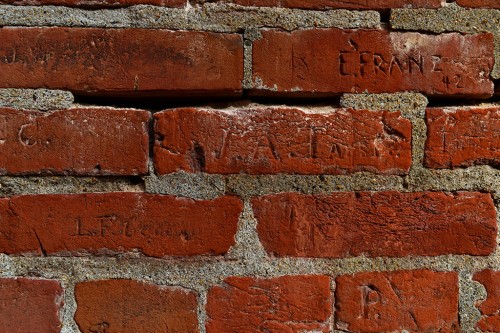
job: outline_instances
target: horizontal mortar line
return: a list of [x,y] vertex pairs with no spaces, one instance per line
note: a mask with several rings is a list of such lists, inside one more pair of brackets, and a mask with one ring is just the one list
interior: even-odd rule
[[[281,27],[287,30],[293,30],[298,28],[317,27],[368,28],[380,28],[380,13],[376,11],[356,11],[341,9],[328,10],[324,11],[265,7],[248,7],[229,4],[208,4],[197,7],[185,8],[173,8],[148,5],[137,5],[124,8],[106,9],[89,9],[55,6],[18,6],[4,5],[0,6],[0,25],[9,26],[37,26],[44,25],[93,27],[128,28],[171,28],[226,32],[238,32],[243,28],[261,26]],[[241,20],[234,20],[235,14],[241,14]]]
[[[47,257],[32,258],[28,257],[16,257],[0,255],[0,267],[7,266],[0,273],[1,277],[12,276],[26,276],[35,272],[44,277],[67,277],[68,271],[66,266],[71,266],[75,279],[85,280],[99,278],[128,277],[142,279],[147,276],[153,276],[151,280],[180,283],[185,274],[191,275],[189,283],[201,279],[212,283],[216,280],[221,280],[228,276],[237,275],[243,276],[250,275],[264,277],[311,274],[318,275],[323,274],[333,276],[375,271],[393,271],[427,269],[439,271],[479,271],[485,269],[500,269],[500,250],[488,257],[461,256],[455,255],[431,257],[373,258],[359,257],[343,259],[306,259],[302,258],[292,259],[288,258],[284,259],[241,261],[171,261],[159,259],[144,258],[138,259],[126,259],[85,257],[81,258]],[[218,277],[204,277],[208,272],[216,273]]]

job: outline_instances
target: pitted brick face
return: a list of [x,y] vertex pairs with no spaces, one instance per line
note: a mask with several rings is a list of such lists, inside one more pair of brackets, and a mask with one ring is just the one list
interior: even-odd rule
[[42,333],[59,333],[62,327],[59,317],[59,312],[63,305],[63,291],[60,283],[54,280],[46,280],[22,278],[0,278],[0,332],[17,333],[37,332]]
[[485,270],[475,274],[473,278],[476,281],[482,284],[486,288],[487,298],[483,301],[478,301],[476,305],[481,313],[482,317],[477,324],[477,328],[482,332],[500,332],[500,271],[490,270]]
[[195,292],[183,288],[162,286],[129,280],[102,280],[100,281],[90,281],[79,283],[75,286],[75,296],[78,307],[75,316],[75,320],[82,332],[131,333],[142,332],[146,333],[163,332],[173,332],[198,333],[197,308],[197,297]]
[[500,8],[500,2],[497,0],[457,0],[457,4],[461,5],[460,6],[476,8]]
[[457,33],[436,35],[408,32],[388,32],[384,30],[368,30],[308,29],[289,32],[274,30],[262,30],[262,38],[255,41],[253,45],[253,77],[256,94],[330,94],[353,93],[391,93],[408,91],[419,92],[429,95],[475,97],[487,98],[493,95],[493,85],[489,75],[494,63],[493,48],[493,34],[462,35]]
[[63,175],[142,175],[148,172],[148,124],[150,115],[147,111],[104,108],[75,108],[48,113],[0,108],[0,174],[9,175],[35,175],[40,174]]
[[382,272],[372,272],[360,273],[352,276],[346,275],[337,277],[335,297],[336,307],[335,327],[345,332],[371,333],[376,332],[398,332],[402,331],[430,333],[434,332],[453,333],[460,332],[458,313],[458,278],[456,272],[434,272],[426,270],[416,271]]
[[231,174],[243,173],[256,174],[276,174],[280,173],[301,174],[347,174],[360,171],[367,171],[384,174],[406,174],[411,166],[411,124],[409,120],[402,118],[399,112],[337,109],[328,109],[324,112],[305,111],[288,108],[269,108],[267,109],[245,109],[226,111],[194,109],[182,109],[170,110],[155,114],[155,130],[157,138],[155,145],[155,168],[159,174],[164,174],[179,171]]
[[225,254],[233,244],[237,226],[237,222],[243,206],[239,198],[226,196],[211,200],[196,200],[178,197],[137,193],[103,193],[95,194],[21,196],[0,199],[0,253],[17,254],[35,253],[53,255],[112,255],[135,252],[154,257],[176,256],[219,255]]
[[496,247],[497,224],[495,207],[490,194],[461,192],[454,194],[438,192],[406,193],[395,192],[385,192],[335,193],[331,195],[309,195],[294,193],[283,193],[254,198],[252,204],[255,216],[258,222],[258,231],[262,242],[268,253],[278,257],[307,257],[340,258],[360,256],[376,257],[380,256],[401,257],[412,255],[435,256],[450,254],[486,255],[493,253]]
[[[61,28],[1,28],[0,33],[0,87],[36,88],[42,86],[46,88],[68,90],[82,94],[127,96],[134,95],[177,95],[185,91],[191,96],[195,94],[212,94],[216,93],[237,94],[242,89],[243,67],[243,51],[242,36],[234,34],[218,34],[205,32],[137,29]],[[203,72],[203,80],[198,76]]]
[[208,333],[259,332],[279,333],[284,332],[296,333],[307,332],[320,332],[325,333],[329,332],[332,301],[329,278],[325,276],[286,276],[268,279],[247,277],[230,277],[224,280],[223,284],[212,287],[209,291],[207,305],[207,321],[206,328]]
[[472,108],[431,108],[427,110],[426,117],[428,129],[428,135],[425,152],[425,163],[427,167],[440,169],[449,168],[466,167],[484,164],[499,167],[500,163],[500,107],[474,107]]

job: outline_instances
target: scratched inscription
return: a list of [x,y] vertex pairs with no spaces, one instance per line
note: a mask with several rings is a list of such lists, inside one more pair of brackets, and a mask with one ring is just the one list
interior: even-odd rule
[[440,54],[426,55],[417,52],[412,55],[404,54],[406,55],[385,54],[368,51],[358,51],[340,50],[338,56],[338,70],[341,77],[367,78],[377,76],[388,79],[397,76],[405,76],[418,75],[422,77],[431,74],[440,76],[443,88],[448,90],[453,89],[465,89],[463,76],[460,74],[446,74],[443,67],[443,58]]
[[171,223],[167,221],[152,224],[144,223],[140,223],[133,219],[128,220],[120,217],[114,214],[109,214],[105,215],[101,215],[90,218],[79,217],[75,217],[73,230],[69,236],[84,237],[113,238],[151,237],[181,238],[181,240],[188,241],[193,237],[193,232],[179,228],[172,227]]

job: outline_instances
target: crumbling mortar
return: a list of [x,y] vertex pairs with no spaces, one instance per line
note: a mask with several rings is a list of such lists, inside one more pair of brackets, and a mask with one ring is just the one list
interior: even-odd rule
[[380,28],[380,14],[375,11],[363,11],[335,10],[321,11],[265,7],[248,7],[222,3],[206,3],[199,6],[180,8],[172,8],[147,5],[138,5],[124,8],[91,10],[58,6],[14,6],[6,5],[0,6],[0,26],[56,26],[79,27],[124,28],[168,29],[179,30],[197,30],[219,32],[234,32],[238,33],[248,28],[263,27],[273,27],[288,30],[311,27],[366,28]]

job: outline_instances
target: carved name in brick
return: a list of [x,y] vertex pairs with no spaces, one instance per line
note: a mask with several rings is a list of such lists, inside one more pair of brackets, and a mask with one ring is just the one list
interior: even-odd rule
[[468,35],[454,34],[444,34],[437,36],[414,33],[400,33],[375,30],[310,29],[294,31],[290,33],[274,30],[263,31],[263,38],[255,41],[253,47],[253,73],[256,86],[256,93],[263,93],[267,90],[291,93],[325,93],[329,94],[370,92],[375,93],[407,91],[414,91],[434,95],[459,95],[485,97],[493,95],[493,85],[489,75],[494,64],[493,51],[493,36],[489,34]]
[[399,332],[404,330],[412,332],[455,332],[459,330],[458,313],[458,279],[456,273],[445,273],[422,270],[420,271],[385,272],[373,272],[361,273],[351,276],[339,276],[336,280],[336,291],[335,295],[336,307],[336,328],[348,332]]
[[451,254],[487,255],[495,251],[497,230],[496,211],[490,194],[471,192],[461,192],[454,194],[439,192],[404,193],[393,191],[382,192],[336,193],[329,195],[307,195],[295,193],[283,193],[253,198],[252,203],[255,216],[258,221],[258,231],[262,242],[268,253],[277,256],[310,257],[328,257],[339,258],[363,255],[370,257],[384,256],[399,257],[410,255],[420,255],[433,256]]
[[87,175],[104,174],[133,175],[147,173],[148,145],[147,124],[149,120],[149,113],[145,111],[121,109],[75,108],[48,113],[0,108],[0,174],[66,174]]
[[182,170],[194,172],[199,171],[226,174],[243,172],[253,174],[267,173],[330,174],[344,174],[359,171],[369,171],[388,174],[405,174],[411,165],[411,123],[396,113],[379,111],[332,109],[327,112],[309,112],[296,109],[273,109],[269,108],[228,111],[189,109],[170,110],[155,114],[155,129],[157,137],[155,148],[155,168],[161,174]]
[[234,241],[239,215],[242,210],[242,203],[240,199],[228,196],[206,201],[181,198],[170,196],[129,193],[108,193],[100,194],[19,196],[10,198],[0,199],[0,237],[0,252],[12,254],[17,253],[76,254],[106,254],[129,252],[133,251],[156,257],[173,256],[218,255],[226,253]]

